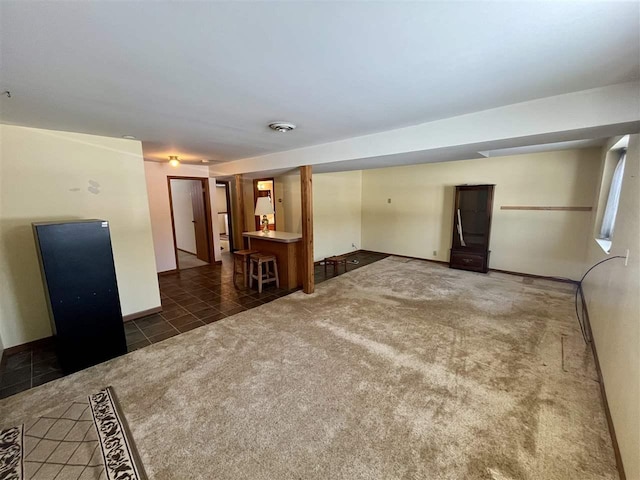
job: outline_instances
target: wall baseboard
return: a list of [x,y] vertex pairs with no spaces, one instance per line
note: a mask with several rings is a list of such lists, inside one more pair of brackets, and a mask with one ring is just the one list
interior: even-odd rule
[[626,480],[626,476],[614,426],[607,397],[603,376],[592,331],[587,307],[583,292],[581,299],[584,315],[584,320],[594,359],[599,382],[602,402],[605,412],[606,419],[611,439],[618,472],[621,480]]
[[162,312],[162,306],[158,306],[153,308],[142,311],[137,312],[123,316],[123,321],[126,322],[134,320],[141,318],[158,313]]
[[168,270],[160,272],[157,273],[158,276],[170,275],[171,274],[178,273],[179,271],[177,268],[176,269]]
[[[11,347],[5,348],[2,352],[0,360],[0,366],[4,366],[7,357],[17,353],[35,348],[40,348],[53,345],[54,339],[53,335]],[[154,308],[138,312],[123,316],[123,322],[126,322],[141,318],[158,313],[162,311],[162,306],[154,307]]]
[[35,348],[40,348],[49,346],[53,344],[53,337],[49,336],[22,344],[11,347],[5,348],[2,353],[2,357],[0,360],[0,366],[4,367],[7,358],[12,355]]
[[547,276],[517,272],[510,271],[498,269],[490,269],[490,271],[512,275],[520,276],[529,278],[549,280],[564,283],[574,284],[578,284],[578,281],[567,278],[561,277]]
[[[497,273],[501,273],[523,277],[540,279],[554,281],[564,283],[576,284],[579,282],[568,278],[548,276],[503,270],[490,268],[489,270]],[[381,254],[416,260],[424,261],[444,265],[449,265],[449,261],[422,258],[377,251],[365,250],[359,250],[353,253],[359,252],[366,253]]]

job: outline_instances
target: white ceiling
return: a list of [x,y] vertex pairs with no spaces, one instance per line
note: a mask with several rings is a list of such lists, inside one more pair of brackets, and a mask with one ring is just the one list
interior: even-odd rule
[[[0,98],[0,119],[6,123],[111,136],[133,135],[142,140],[146,159],[163,160],[176,153],[184,160],[215,159],[224,161],[304,147],[559,94],[640,79],[640,4],[636,2],[312,2],[34,2],[1,0],[0,5],[1,90],[11,90],[12,99]],[[273,133],[265,126],[276,119],[297,123],[298,129],[288,134]]]

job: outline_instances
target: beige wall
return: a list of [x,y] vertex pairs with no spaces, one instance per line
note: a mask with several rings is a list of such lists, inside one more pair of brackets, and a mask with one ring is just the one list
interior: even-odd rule
[[[176,269],[175,253],[172,229],[167,177],[172,176],[208,178],[210,195],[212,213],[218,211],[217,201],[215,193],[215,178],[209,178],[209,167],[183,164],[176,168],[172,167],[167,163],[149,162],[144,162],[144,170],[148,194],[148,201],[151,221],[157,273]],[[212,222],[214,241],[215,261],[221,261],[219,238],[219,225],[215,216]]]
[[342,254],[354,251],[360,247],[361,243],[362,171],[350,171],[337,173],[313,174],[313,207],[314,229],[314,258],[316,262],[329,256]]
[[[313,174],[314,240],[314,259],[318,261],[328,256],[354,251],[353,243],[359,248],[361,241],[361,197],[362,171]],[[275,177],[275,190],[277,230],[301,234],[301,198],[300,175],[296,173]],[[245,188],[245,203],[253,201],[253,193],[246,195],[247,189],[253,192],[252,187],[247,184]],[[247,207],[247,214],[251,213],[250,219],[253,220],[253,214]]]
[[220,234],[227,234],[227,209],[226,188],[222,185],[216,185],[215,192],[216,198],[216,202],[218,206],[217,220]]
[[283,214],[280,216],[284,218],[285,231],[296,233],[302,233],[301,224],[302,224],[301,215],[301,187],[299,174],[292,174],[282,176],[277,179],[276,183],[282,185],[282,206]]
[[366,249],[421,258],[448,261],[452,230],[454,186],[460,184],[496,183],[491,238],[491,268],[538,275],[577,278],[581,275],[586,249],[585,239],[590,233],[591,215],[587,212],[545,211],[518,211],[500,210],[501,205],[564,206],[594,206],[594,190],[597,182],[600,157],[599,149],[581,149],[474,160],[417,165],[362,171],[362,248]]
[[215,189],[216,200],[218,207],[219,211],[216,213],[223,213],[227,211],[226,188],[222,185],[217,185]]
[[158,307],[160,302],[157,278],[154,266],[153,247],[140,142],[73,133],[0,125],[1,152],[0,160],[0,335],[6,348],[49,336],[51,332],[31,225],[32,222],[90,218],[109,220],[122,312],[126,315]]
[[[640,135],[632,135],[628,150],[619,208],[613,236],[611,252],[607,256],[594,240],[593,233],[588,239],[588,256],[583,268],[584,273],[593,264],[616,255],[624,256],[629,249],[629,259],[626,267],[623,259],[615,259],[597,267],[585,279],[584,287],[590,321],[601,367],[608,401],[625,470],[627,479],[640,479],[640,269]],[[596,231],[598,215],[593,214],[592,233]],[[607,195],[609,185],[604,185],[603,195]]]
[[176,242],[177,248],[190,253],[196,254],[196,239],[194,226],[193,205],[191,195],[192,188],[199,186],[200,182],[195,180],[174,180],[171,181],[171,198],[173,207]]

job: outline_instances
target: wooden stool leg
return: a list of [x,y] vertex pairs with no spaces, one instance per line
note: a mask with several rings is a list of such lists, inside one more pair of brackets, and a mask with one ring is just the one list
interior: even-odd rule
[[273,264],[273,266],[275,274],[276,283],[276,287],[279,288],[279,279],[277,263],[274,259]]
[[237,283],[236,279],[237,273],[236,269],[237,270],[236,266],[237,262],[237,258],[234,254],[233,272],[233,284],[237,289]]
[[259,293],[262,293],[263,272],[263,265],[261,260],[258,260],[258,289]]
[[248,257],[243,262],[242,268],[243,278],[243,284],[245,288],[247,287],[248,283],[248,269],[247,265]]
[[249,281],[249,288],[252,288],[253,282],[253,277],[254,263],[256,263],[252,261],[250,262]]
[[324,269],[325,279],[327,275],[327,263],[328,263],[326,259],[325,258],[324,265]]

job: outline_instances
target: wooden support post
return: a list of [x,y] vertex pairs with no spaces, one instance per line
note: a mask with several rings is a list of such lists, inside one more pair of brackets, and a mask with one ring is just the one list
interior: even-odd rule
[[244,188],[243,187],[244,183],[242,174],[237,174],[235,177],[235,203],[238,209],[237,218],[237,223],[238,225],[236,238],[237,238],[236,249],[244,249],[244,238],[242,235],[246,228],[245,221]]
[[313,200],[312,177],[312,166],[300,166],[301,180],[301,190],[302,232],[302,250],[303,272],[303,292],[309,294],[314,293],[314,259],[313,236]]

